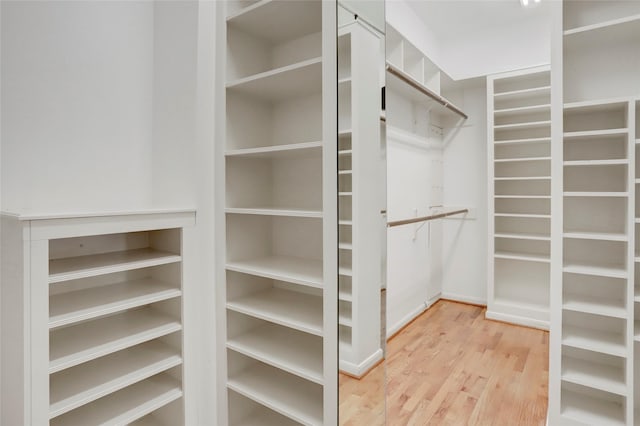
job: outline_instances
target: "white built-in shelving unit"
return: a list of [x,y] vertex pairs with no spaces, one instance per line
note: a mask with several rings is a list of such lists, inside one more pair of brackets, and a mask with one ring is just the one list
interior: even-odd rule
[[11,345],[2,346],[2,390],[4,399],[1,424],[76,425],[117,425],[138,422],[157,425],[184,425],[194,421],[192,406],[185,398],[192,392],[186,386],[193,371],[189,362],[188,315],[184,310],[188,282],[191,235],[196,216],[193,211],[149,211],[114,214],[89,214],[73,216],[2,214],[2,335],[13,336]]
[[489,224],[488,251],[489,255],[488,276],[488,298],[487,317],[494,319],[545,329],[549,328],[549,303],[551,227],[551,100],[550,73],[548,65],[489,76],[487,80]]
[[549,425],[634,425],[637,412],[638,378],[636,357],[639,353],[635,342],[634,319],[640,311],[636,305],[634,281],[638,282],[636,255],[638,239],[636,183],[637,169],[636,135],[638,123],[637,107],[640,96],[640,3],[624,1],[565,1],[554,5],[552,70],[553,92],[552,168],[554,201],[551,315]]
[[[335,423],[337,408],[337,225],[337,128],[335,108],[337,86],[335,5],[317,0],[298,2],[262,0],[224,2],[220,4],[218,69],[224,70],[220,84],[218,130],[220,151],[218,192],[222,210],[217,225],[220,239],[217,291],[220,323],[218,327],[218,424],[240,425],[257,424],[294,424],[319,425]],[[345,186],[340,189],[340,198],[351,196],[351,189]],[[346,79],[340,81],[340,88],[352,84]]]
[[379,227],[379,195],[377,186],[371,183],[377,181],[379,157],[380,124],[381,97],[379,75],[376,70],[380,62],[381,35],[365,23],[346,13],[352,18],[341,26],[338,32],[338,105],[339,135],[338,139],[339,241],[339,366],[341,371],[355,377],[362,377],[383,358],[380,333],[381,297],[380,293],[381,279],[379,268],[372,267],[380,262],[381,245]]

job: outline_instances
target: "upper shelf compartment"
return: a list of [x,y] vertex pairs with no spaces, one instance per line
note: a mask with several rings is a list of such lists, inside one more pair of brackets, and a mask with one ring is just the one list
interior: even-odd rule
[[228,30],[227,82],[274,70],[321,56],[321,1],[314,0],[310,1],[260,1],[227,18]]
[[565,31],[565,35],[569,35],[614,25],[619,21],[623,21],[626,18],[635,15],[640,15],[640,2],[634,1],[618,1],[614,2],[606,0],[593,0],[589,1],[577,0],[563,1],[563,27]]

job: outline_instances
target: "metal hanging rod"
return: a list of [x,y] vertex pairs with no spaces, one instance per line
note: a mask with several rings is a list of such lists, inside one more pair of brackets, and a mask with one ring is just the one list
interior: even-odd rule
[[388,222],[387,225],[388,227],[392,227],[421,222],[423,222],[438,219],[454,215],[467,213],[470,211],[467,209],[458,210],[449,212],[440,213],[428,216],[421,217]]
[[461,116],[466,120],[468,117],[463,111],[451,103],[445,98],[434,92],[411,77],[401,70],[387,62],[386,67],[387,72],[397,77],[415,89],[434,100],[446,108]]

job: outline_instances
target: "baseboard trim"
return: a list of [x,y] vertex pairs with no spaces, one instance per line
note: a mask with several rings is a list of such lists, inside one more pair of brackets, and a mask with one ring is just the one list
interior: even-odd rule
[[377,349],[376,351],[360,363],[358,364],[353,363],[342,360],[339,361],[339,368],[340,372],[356,379],[360,379],[363,377],[379,364],[383,359],[383,353],[382,349]]
[[442,299],[463,303],[476,306],[486,307],[488,303],[484,299],[476,297],[462,295],[454,293],[444,292],[440,295]]
[[537,320],[529,318],[513,315],[495,312],[487,310],[485,315],[487,319],[507,323],[512,325],[516,325],[548,331],[549,329],[549,322],[547,321]]

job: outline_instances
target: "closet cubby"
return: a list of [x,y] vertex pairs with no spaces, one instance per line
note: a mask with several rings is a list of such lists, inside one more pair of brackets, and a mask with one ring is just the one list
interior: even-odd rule
[[[30,324],[31,338],[29,345],[16,344],[3,350],[4,368],[21,371],[30,377],[24,395],[32,402],[22,401],[16,396],[13,405],[2,414],[14,420],[22,417],[24,424],[76,425],[97,424],[108,425],[151,422],[159,415],[175,424],[186,424],[191,417],[182,400],[185,390],[185,365],[190,365],[184,332],[183,292],[186,287],[185,248],[191,244],[189,228],[195,223],[195,213],[191,211],[144,212],[89,214],[78,216],[35,216],[3,215],[3,232],[9,240],[19,229],[30,229],[30,240],[7,241],[9,247],[24,245],[22,263],[28,267],[24,276],[3,277],[3,298],[16,307],[5,317],[14,323]],[[24,299],[14,286],[29,288],[30,298]],[[23,379],[3,370],[3,380]]]
[[588,160],[596,164],[587,164],[577,161],[573,161],[565,162],[564,173],[564,189],[565,193],[583,193],[596,195],[601,192],[603,196],[609,195],[606,193],[615,193],[625,194],[628,190],[628,173],[627,166],[628,160],[624,159],[620,160],[602,160],[605,161],[620,161],[622,164],[616,162],[603,164],[595,160]]
[[602,315],[620,318],[626,318],[628,307],[626,289],[626,280],[621,278],[594,276],[576,273],[565,273],[563,276],[563,309],[568,310]]
[[563,1],[563,28],[565,33],[584,32],[595,29],[599,26],[615,26],[618,21],[626,21],[640,18],[640,5],[634,1],[611,1],[601,0],[585,2],[579,0]]
[[392,27],[387,25],[385,37],[386,47],[386,61],[398,68],[402,69],[404,62],[404,47],[405,41],[400,33]]
[[565,235],[563,246],[564,254],[564,270],[568,272],[575,272],[600,276],[618,278],[627,278],[627,241],[616,241],[593,239],[574,238]]
[[[218,164],[224,171],[217,184],[224,203],[221,220],[218,225],[221,231],[218,306],[223,313],[217,356],[219,363],[219,411],[216,423],[235,425],[264,424],[298,424],[319,425],[333,423],[335,384],[325,379],[336,372],[337,360],[327,355],[337,343],[337,318],[330,318],[322,312],[337,312],[337,270],[330,246],[335,245],[338,212],[335,203],[339,181],[342,196],[350,192],[350,176],[336,180],[335,160],[339,138],[346,152],[351,150],[350,123],[341,121],[344,130],[338,138],[334,114],[336,94],[329,95],[332,86],[349,96],[352,82],[349,67],[336,67],[336,41],[330,43],[327,33],[336,34],[335,7],[318,0],[298,2],[264,0],[255,2],[235,1],[225,2],[218,23],[223,30],[217,46],[222,55],[219,62],[225,75],[219,88],[225,94],[217,120],[225,159]],[[338,161],[343,171],[350,169],[350,159]]]
[[625,395],[627,389],[625,375],[625,362],[624,358],[594,352],[570,347],[567,347],[563,354],[561,369],[563,382],[578,385],[588,384],[588,386],[598,390],[618,395]]
[[625,398],[622,396],[584,386],[571,383],[562,383],[561,390],[563,398],[560,404],[560,414],[564,417],[571,420],[585,424],[612,425],[625,425]]
[[582,164],[597,164],[605,161],[611,164],[617,164],[609,160],[621,160],[618,164],[622,163],[626,164],[629,157],[626,128],[623,132],[611,135],[597,135],[582,137],[570,138],[566,138],[563,146],[565,162],[585,162]]
[[563,311],[563,323],[562,344],[566,346],[614,356],[626,357],[626,320],[624,319],[582,312]]
[[566,197],[563,202],[564,221],[564,233],[575,233],[612,234],[611,236],[603,235],[602,238],[620,239],[627,240],[627,199],[622,197]]
[[550,103],[551,83],[549,67],[537,67],[487,77],[489,161],[489,219],[489,250],[491,254],[488,271],[489,288],[487,318],[547,329],[549,318],[549,280],[551,256],[551,190],[552,186],[551,169],[551,107]]

